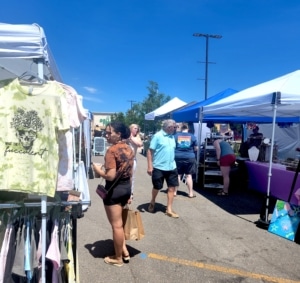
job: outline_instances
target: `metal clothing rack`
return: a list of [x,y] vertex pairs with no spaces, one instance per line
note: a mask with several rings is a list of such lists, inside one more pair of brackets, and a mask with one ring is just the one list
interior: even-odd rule
[[[0,209],[19,208],[24,206],[27,207],[41,207],[41,202],[25,202],[21,204],[15,203],[0,203]],[[82,205],[90,205],[91,202],[89,201],[59,201],[57,202],[46,202],[46,207],[49,206],[65,206]]]
[[[58,206],[63,206],[63,207],[79,205],[89,205],[92,203],[89,201],[65,201],[47,202],[46,200],[46,213],[41,213],[42,223],[42,228],[41,226],[42,232],[42,274],[41,278],[42,282],[46,282],[45,268],[46,260],[46,232],[47,216],[48,218],[47,211],[47,207]],[[42,207],[40,206],[45,204],[42,202],[25,202],[21,203],[0,203],[0,209],[9,209],[25,207]],[[77,246],[77,221],[78,215],[75,217],[73,217],[73,225],[72,236],[74,240],[75,238],[75,248],[73,251],[74,254],[76,254]],[[76,270],[76,255],[74,258],[74,266],[76,277],[78,273],[78,270]],[[45,227],[43,227],[43,223],[45,223]]]

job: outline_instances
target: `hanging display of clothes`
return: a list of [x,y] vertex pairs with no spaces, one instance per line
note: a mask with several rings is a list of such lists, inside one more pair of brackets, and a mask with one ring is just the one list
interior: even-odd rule
[[[37,219],[29,219],[27,215],[13,222],[9,222],[6,227],[5,234],[1,249],[0,264],[0,283],[9,283],[20,282],[20,279],[30,282],[39,282],[41,274],[40,273],[41,266],[40,264],[41,250],[40,237],[41,239],[40,227],[36,224]],[[47,247],[48,247],[46,255],[47,260],[47,282],[51,283],[68,282],[76,282],[76,278],[74,262],[75,262],[73,247],[72,224],[70,216],[66,212],[62,212],[58,219],[53,220],[49,219],[47,225]]]
[[[73,151],[75,147],[72,130],[82,125],[87,116],[80,97],[72,87],[61,83],[61,79],[50,51],[43,29],[36,24],[30,25],[13,25],[0,23],[0,99],[2,107],[0,121],[3,137],[0,141],[0,194],[7,195],[6,199],[12,202],[13,207],[18,207],[18,218],[12,219],[5,217],[6,213],[1,209],[6,207],[6,203],[0,203],[0,282],[73,282],[77,281],[74,255],[76,255],[76,233],[71,233],[73,222],[76,228],[76,214],[70,216],[71,211],[65,212],[65,207],[78,207],[72,203],[62,205],[63,201],[58,200],[60,196],[59,192],[67,192],[75,188]],[[14,201],[23,202],[29,196],[35,197],[40,196],[40,204],[36,204],[35,213],[39,212],[39,222],[25,211]],[[54,223],[47,215],[47,196],[59,201],[53,205],[61,207],[63,211]],[[62,227],[67,232],[66,237],[61,240]],[[6,225],[3,235],[1,229]]]

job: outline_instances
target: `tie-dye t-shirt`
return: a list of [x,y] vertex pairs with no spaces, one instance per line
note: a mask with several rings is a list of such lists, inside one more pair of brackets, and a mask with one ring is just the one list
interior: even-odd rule
[[47,195],[53,197],[55,193],[59,160],[57,135],[59,131],[65,131],[69,129],[69,121],[67,115],[67,105],[63,89],[57,84],[47,83],[40,86],[36,85],[21,85],[17,78],[9,84],[0,88],[0,186],[0,190],[30,193],[41,195]]
[[130,146],[124,142],[121,142],[116,144],[109,147],[105,155],[105,165],[106,169],[116,169],[116,174],[120,179],[124,179],[131,178],[132,176],[133,165],[134,159],[134,153]]

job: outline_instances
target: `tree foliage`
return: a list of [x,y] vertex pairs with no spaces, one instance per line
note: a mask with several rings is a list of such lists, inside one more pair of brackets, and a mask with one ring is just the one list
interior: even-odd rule
[[150,133],[154,133],[161,128],[160,127],[161,121],[145,121],[145,114],[151,112],[164,104],[170,100],[170,96],[164,94],[159,92],[159,88],[157,83],[153,81],[149,81],[149,86],[147,87],[148,93],[142,102],[132,104],[130,109],[124,114],[123,112],[115,113],[111,118],[112,121],[117,120],[123,122],[128,126],[133,123],[138,124],[143,132],[148,135]]

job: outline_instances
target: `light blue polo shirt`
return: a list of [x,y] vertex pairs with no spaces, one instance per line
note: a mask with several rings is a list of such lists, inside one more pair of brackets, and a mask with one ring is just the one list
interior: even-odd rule
[[158,132],[152,137],[149,148],[153,150],[154,151],[153,158],[153,167],[161,170],[168,171],[173,170],[176,168],[175,157],[175,149],[176,145],[175,140],[173,135],[168,134],[162,130]]

